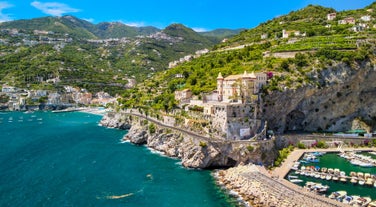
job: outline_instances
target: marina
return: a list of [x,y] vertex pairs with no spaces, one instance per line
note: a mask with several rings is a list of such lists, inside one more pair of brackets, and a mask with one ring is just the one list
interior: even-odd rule
[[305,153],[298,159],[292,163],[291,169],[285,177],[289,181],[307,190],[343,203],[352,206],[371,206],[375,203],[376,197],[376,173],[375,160],[376,156],[374,152],[360,152],[350,151],[348,152],[333,152],[327,153],[311,152]]

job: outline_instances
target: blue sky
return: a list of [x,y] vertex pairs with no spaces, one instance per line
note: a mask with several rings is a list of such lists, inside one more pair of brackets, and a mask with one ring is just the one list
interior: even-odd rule
[[372,3],[372,0],[286,0],[256,0],[258,1],[248,0],[227,1],[221,0],[194,0],[190,1],[174,0],[135,0],[129,1],[125,0],[108,0],[104,1],[82,0],[66,0],[46,1],[16,0],[0,1],[0,22],[22,19],[28,19],[47,16],[53,16],[72,15],[89,21],[93,23],[105,22],[121,22],[133,26],[154,26],[159,28],[163,28],[173,23],[181,23],[198,31],[222,28],[236,29],[237,28],[252,28],[263,22],[278,16],[286,14],[293,10],[297,10],[311,4],[334,8],[338,11],[362,8]]

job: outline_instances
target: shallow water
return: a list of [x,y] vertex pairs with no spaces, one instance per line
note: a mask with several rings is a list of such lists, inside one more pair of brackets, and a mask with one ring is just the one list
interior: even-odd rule
[[119,141],[126,132],[97,126],[101,117],[78,112],[64,113],[37,112],[29,114],[18,112],[0,113],[0,206],[97,206],[181,206],[220,207],[236,206],[237,202],[221,191],[215,184],[213,179],[208,171],[189,170],[181,167],[178,160],[161,156],[152,152],[146,148]]

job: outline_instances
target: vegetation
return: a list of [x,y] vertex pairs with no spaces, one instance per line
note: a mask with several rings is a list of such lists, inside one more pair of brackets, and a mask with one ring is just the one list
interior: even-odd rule
[[247,149],[249,152],[253,152],[254,151],[254,147],[252,145],[248,145],[247,148]]
[[206,148],[207,147],[207,143],[203,141],[200,141],[199,146],[203,148]]
[[286,148],[281,149],[283,150],[279,150],[279,153],[277,158],[274,163],[274,166],[277,167],[281,165],[282,163],[294,149],[294,146],[291,145]]
[[150,134],[154,134],[156,132],[156,128],[154,124],[149,124],[149,128],[148,126],[149,132]]

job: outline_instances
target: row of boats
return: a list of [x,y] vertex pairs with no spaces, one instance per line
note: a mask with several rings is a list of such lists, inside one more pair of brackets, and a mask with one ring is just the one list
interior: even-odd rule
[[[371,202],[373,200],[369,197],[361,197],[357,195],[347,195],[347,191],[336,191],[332,193],[327,197],[329,198],[348,205],[356,207],[376,207],[376,201]],[[308,181],[307,183],[306,181],[304,188],[309,191],[314,192],[318,194],[325,194],[330,187],[328,185],[324,185],[320,183],[312,182]]]
[[335,200],[336,200],[345,204],[356,207],[376,207],[376,201],[371,201],[373,200],[369,197],[361,197],[357,195],[347,195],[347,192],[345,191],[335,191],[328,196],[328,198]]
[[[318,166],[314,167],[315,166],[302,166],[300,169],[295,171],[295,174],[309,177],[313,177],[317,179],[337,181],[344,182],[350,181],[350,183],[355,184],[363,185],[372,186],[376,187],[376,175],[372,175],[369,173],[357,172],[359,173],[353,172],[352,171],[348,177],[345,172],[338,169],[328,168],[322,167],[324,168],[319,168]],[[301,181],[298,179],[290,179],[290,181],[296,183]]]
[[376,160],[369,156],[364,155],[360,154],[356,154],[355,152],[351,151],[347,152],[344,152],[339,154],[340,157],[344,158],[349,161],[352,165],[354,165],[362,167],[375,167],[376,165]]

